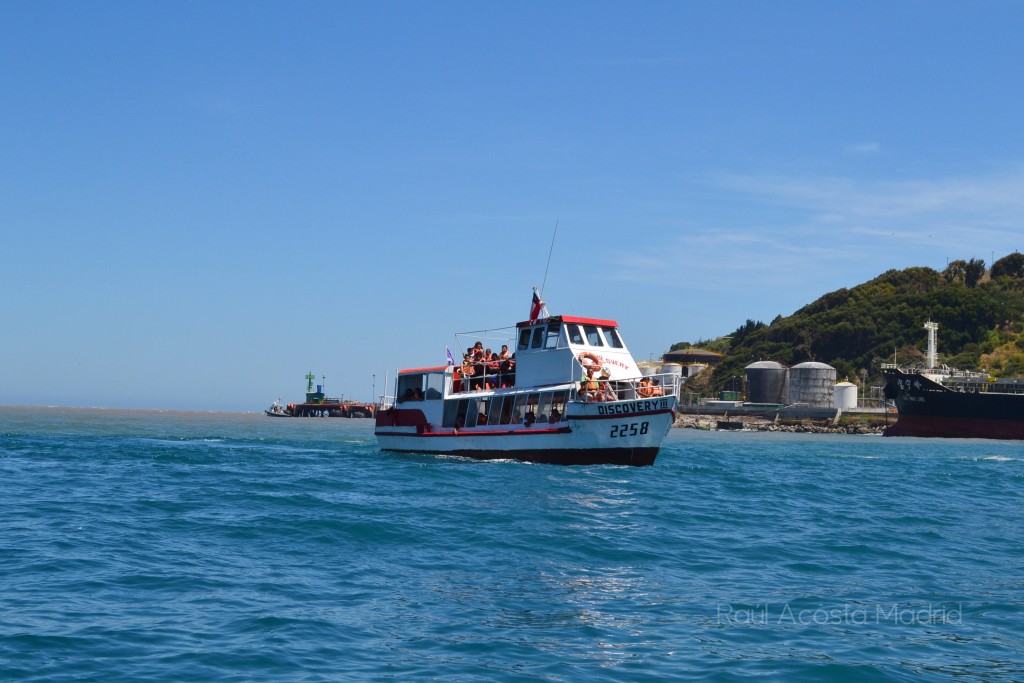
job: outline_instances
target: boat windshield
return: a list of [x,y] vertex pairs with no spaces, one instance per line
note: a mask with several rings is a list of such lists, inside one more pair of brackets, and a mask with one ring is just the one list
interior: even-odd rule
[[624,345],[617,331],[614,327],[603,327],[602,329],[604,337],[610,347],[615,348],[624,348]]

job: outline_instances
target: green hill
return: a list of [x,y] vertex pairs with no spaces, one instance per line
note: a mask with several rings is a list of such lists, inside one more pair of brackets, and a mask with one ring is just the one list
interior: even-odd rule
[[938,348],[940,362],[967,370],[985,368],[994,376],[1024,375],[1024,254],[1014,253],[994,263],[989,272],[981,260],[953,261],[942,273],[925,267],[891,270],[864,284],[831,292],[787,317],[779,316],[769,324],[750,320],[733,332],[728,340],[675,343],[670,351],[697,345],[725,354],[711,381],[712,388],[721,389],[735,376],[743,376],[746,365],[759,360],[775,360],[789,366],[811,360],[827,363],[837,369],[837,378],[857,382],[878,381],[882,362],[910,363],[922,359],[927,337],[922,325],[929,320],[939,323]]

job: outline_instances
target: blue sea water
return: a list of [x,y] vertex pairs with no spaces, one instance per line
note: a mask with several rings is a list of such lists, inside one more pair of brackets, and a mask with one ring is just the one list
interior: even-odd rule
[[575,468],[380,453],[367,420],[266,418],[262,415],[98,410],[0,408],[0,681],[346,681],[359,680],[528,681],[803,680],[840,681],[1011,681],[1024,679],[1024,443],[842,436],[724,433],[672,430],[653,468]]

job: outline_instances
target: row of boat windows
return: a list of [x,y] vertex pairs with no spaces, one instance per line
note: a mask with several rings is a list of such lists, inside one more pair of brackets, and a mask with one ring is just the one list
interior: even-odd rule
[[475,398],[450,399],[445,401],[442,422],[442,428],[459,428],[489,425],[528,424],[537,423],[558,423],[565,419],[565,405],[569,396],[569,390],[559,390],[504,396],[495,396]]
[[[595,347],[625,348],[621,339],[615,327],[601,327],[594,325],[567,323],[564,326],[566,334],[565,338],[572,345],[587,345]],[[548,323],[520,330],[518,345],[518,350],[535,349],[552,349],[558,347],[562,325],[558,323]]]

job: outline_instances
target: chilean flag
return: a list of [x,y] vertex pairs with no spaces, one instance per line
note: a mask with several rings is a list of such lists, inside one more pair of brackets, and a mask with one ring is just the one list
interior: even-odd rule
[[531,310],[529,319],[532,321],[539,319],[542,310],[544,306],[544,302],[540,298],[536,288],[534,288]]

